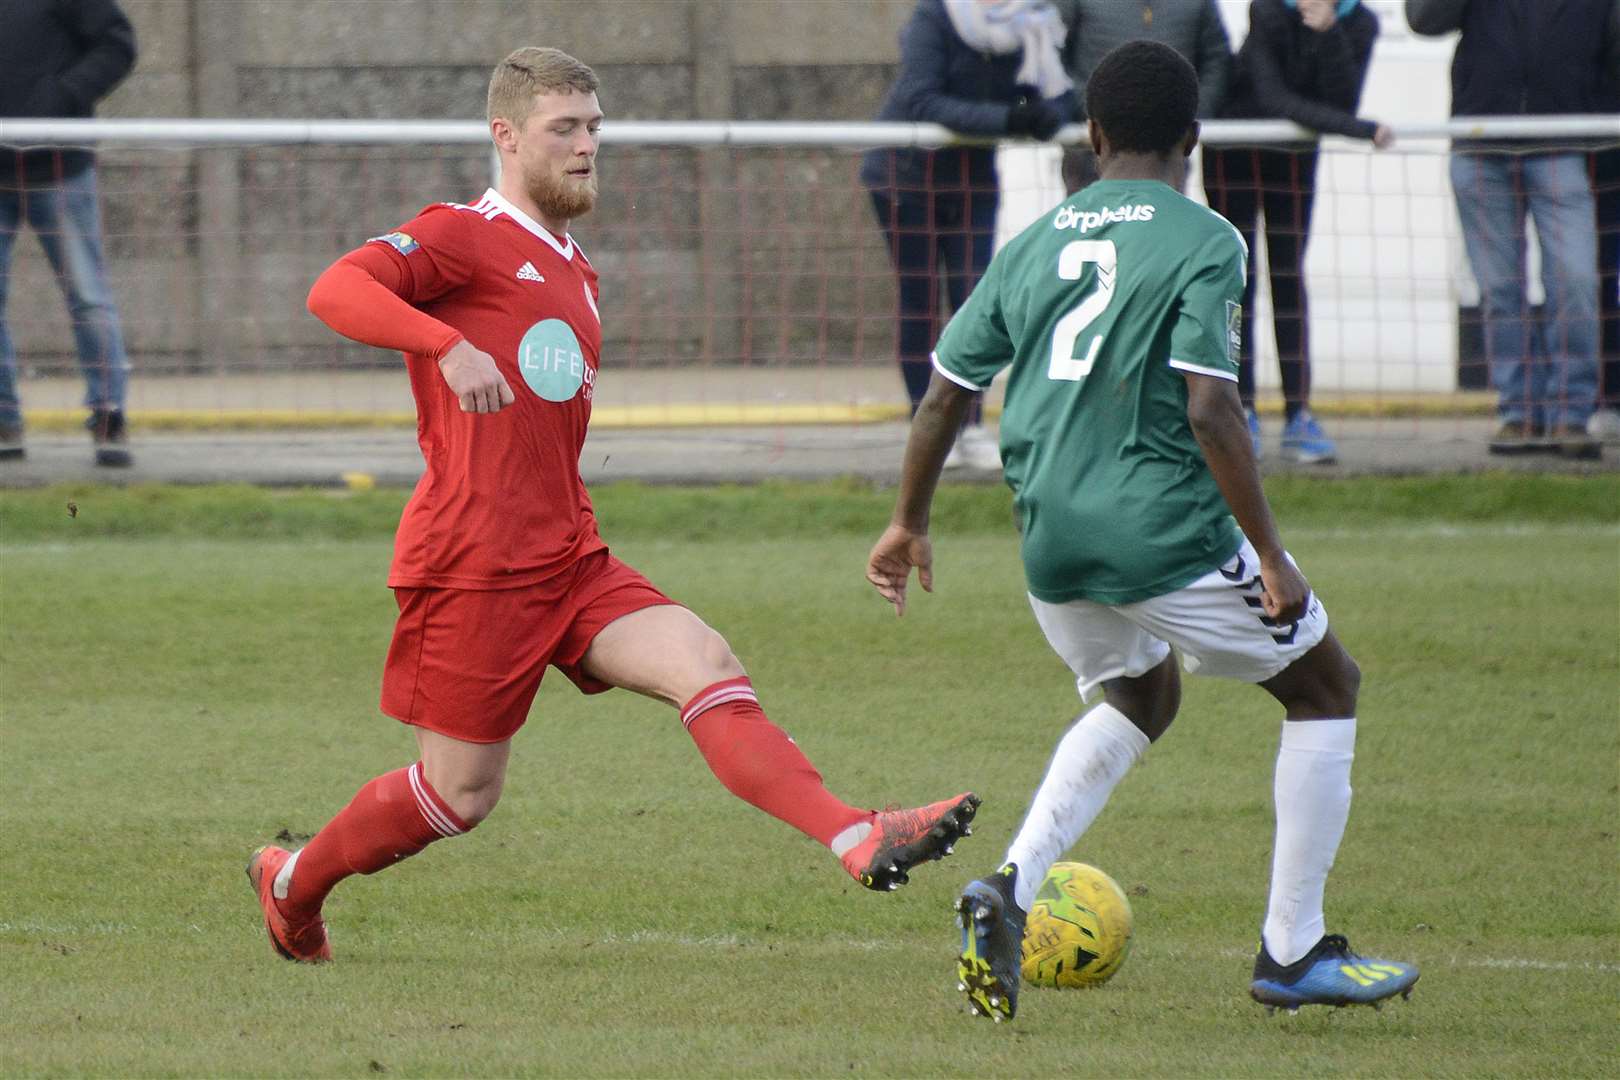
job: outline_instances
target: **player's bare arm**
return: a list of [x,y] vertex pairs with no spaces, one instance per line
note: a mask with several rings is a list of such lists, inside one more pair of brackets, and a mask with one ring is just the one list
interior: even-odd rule
[[865,577],[895,608],[898,617],[904,614],[906,589],[912,567],[917,569],[919,583],[925,591],[932,591],[932,546],[927,534],[931,504],[946,456],[962,424],[972,397],[970,391],[935,373],[913,420],[902,463],[899,495],[890,523],[870,553]]
[[493,358],[463,339],[455,344],[438,362],[440,371],[446,383],[459,400],[462,411],[472,413],[493,413],[515,401],[515,396],[504,376],[499,371]]
[[1212,475],[1239,525],[1255,548],[1261,560],[1262,600],[1266,614],[1280,621],[1295,621],[1304,615],[1311,593],[1307,581],[1287,556],[1262,486],[1236,382],[1189,372],[1184,374],[1188,389],[1188,420]]

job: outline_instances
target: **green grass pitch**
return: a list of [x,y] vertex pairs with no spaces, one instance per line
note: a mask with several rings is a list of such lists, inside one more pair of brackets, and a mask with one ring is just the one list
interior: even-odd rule
[[1122,972],[1097,991],[1026,991],[1012,1026],[969,1020],[954,990],[954,890],[997,863],[1057,738],[1079,707],[1070,678],[1040,637],[1023,596],[1004,490],[947,488],[935,517],[937,589],[898,621],[861,580],[866,550],[886,519],[891,494],[843,484],[692,491],[605,487],[596,504],[614,549],[729,637],[767,707],[849,801],[918,803],[971,787],[985,799],[973,836],[892,896],[860,890],[820,847],[729,796],[708,773],[671,710],[621,692],[584,699],[553,671],[517,744],[504,802],[478,830],[377,876],[346,881],[327,908],[338,962],[306,969],[273,957],[241,869],[256,844],[313,833],[367,778],[410,761],[409,733],[375,709],[393,605],[383,582],[401,492],[341,496],[228,489],[60,489],[0,494],[0,1071],[5,1076],[1614,1076],[1620,1067],[1615,1035],[1620,606],[1620,485],[1612,478],[1483,477],[1423,481],[1273,482],[1284,534],[1365,673],[1351,822],[1328,888],[1328,923],[1365,951],[1419,963],[1424,974],[1409,1003],[1268,1017],[1245,994],[1269,870],[1271,773],[1281,712],[1253,687],[1189,678],[1180,720],[1132,773],[1072,856],[1104,867],[1132,894],[1137,933]]

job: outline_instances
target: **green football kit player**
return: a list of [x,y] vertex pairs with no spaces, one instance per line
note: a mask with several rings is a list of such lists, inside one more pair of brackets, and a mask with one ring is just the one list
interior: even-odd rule
[[910,571],[932,589],[929,511],[942,463],[969,399],[1008,369],[1000,436],[1005,478],[1014,494],[1029,601],[1050,644],[1073,671],[1083,701],[1102,697],[1066,731],[1000,870],[967,886],[956,905],[963,938],[958,982],[974,1014],[1009,1020],[1015,1015],[1024,919],[1050,865],[1076,844],[1127,770],[1173,721],[1181,698],[1177,651],[1186,670],[1258,683],[1286,708],[1273,788],[1277,823],[1269,900],[1250,990],[1269,1007],[1377,1002],[1412,989],[1415,966],[1359,957],[1341,935],[1324,933],[1323,889],[1348,818],[1359,670],[1328,626],[1327,615],[1283,545],[1263,491],[1236,384],[1246,247],[1230,222],[1180,194],[1198,136],[1196,75],[1183,57],[1164,45],[1139,40],[1119,47],[1098,66],[1087,87],[1090,135],[1102,176],[1009,242],[938,340],[933,381],[912,425],[892,522],[871,551],[866,578],[903,614]]

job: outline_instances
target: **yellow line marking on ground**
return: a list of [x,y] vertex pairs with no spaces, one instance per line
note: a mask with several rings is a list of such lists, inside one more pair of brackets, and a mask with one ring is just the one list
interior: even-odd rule
[[[909,412],[903,404],[861,403],[783,403],[699,402],[594,407],[591,426],[604,429],[758,426],[851,425],[905,421]],[[398,410],[372,411],[324,409],[162,408],[129,410],[130,427],[147,432],[276,431],[310,429],[407,429],[416,427],[416,413]],[[1397,397],[1366,395],[1320,398],[1311,405],[1317,416],[1347,418],[1475,417],[1493,414],[1495,397],[1492,393],[1462,393]],[[25,411],[25,428],[39,432],[66,433],[82,430],[85,412],[75,409],[36,409]],[[1281,416],[1281,403],[1261,401],[1258,408],[1262,416]],[[991,419],[999,418],[1000,408],[992,404],[984,410]]]
[[[906,407],[880,404],[812,404],[683,403],[673,404],[597,407],[592,411],[592,428],[612,429],[753,426],[855,425],[904,420]],[[411,429],[417,424],[415,412],[391,411],[368,412],[327,410],[235,409],[131,409],[128,418],[131,429],[146,432],[271,431],[314,429]],[[39,410],[25,412],[26,430],[66,434],[83,429],[83,413],[77,410]]]

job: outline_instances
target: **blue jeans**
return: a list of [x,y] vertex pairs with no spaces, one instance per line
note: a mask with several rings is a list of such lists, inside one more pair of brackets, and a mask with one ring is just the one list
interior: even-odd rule
[[[1595,206],[1584,153],[1528,154],[1461,152],[1452,155],[1450,171],[1470,263],[1480,288],[1486,354],[1501,419],[1544,426],[1584,425],[1596,407],[1598,375],[1598,281]],[[1539,236],[1546,299],[1541,333],[1546,357],[1537,363],[1526,291],[1526,211],[1534,218]]]
[[119,316],[106,276],[95,169],[89,168],[59,183],[24,189],[0,189],[0,424],[20,424],[16,353],[6,322],[12,248],[21,223],[25,221],[38,236],[68,304],[79,361],[86,383],[85,405],[93,409],[123,409],[130,365],[124,346]]

